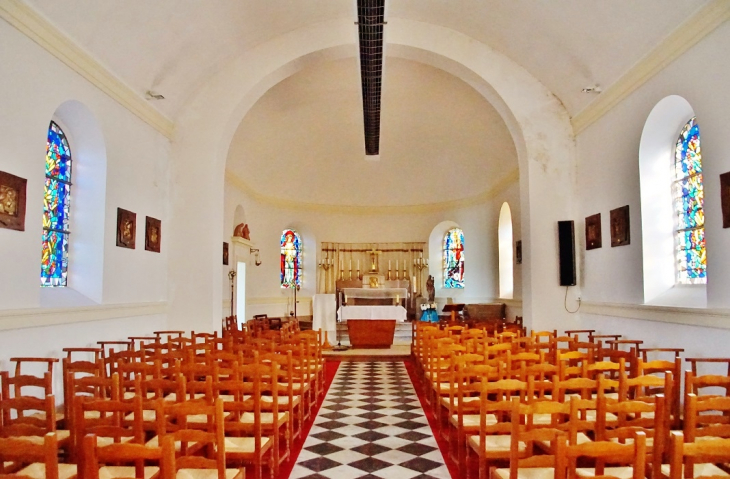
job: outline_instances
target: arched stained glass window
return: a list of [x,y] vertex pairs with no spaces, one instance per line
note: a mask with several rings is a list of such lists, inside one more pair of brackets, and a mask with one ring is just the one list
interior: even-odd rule
[[44,193],[41,286],[48,287],[67,287],[70,198],[72,157],[66,136],[63,131],[55,122],[50,122],[47,139],[46,168],[46,175]]
[[704,198],[699,126],[695,118],[691,118],[684,126],[677,141],[675,151],[673,192],[675,215],[675,238],[677,269],[677,282],[683,284],[691,284],[706,283],[706,250],[705,246],[703,202]]
[[444,288],[464,288],[464,238],[463,231],[459,228],[453,228],[447,232],[444,238],[443,257],[444,279]]
[[295,286],[301,286],[301,280],[302,276],[301,265],[302,246],[300,236],[295,230],[288,229],[283,231],[280,242],[281,248],[281,271],[280,275],[282,288],[292,288]]

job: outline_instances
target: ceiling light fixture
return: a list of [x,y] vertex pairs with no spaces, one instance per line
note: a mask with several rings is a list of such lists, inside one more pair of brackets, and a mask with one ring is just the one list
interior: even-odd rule
[[601,87],[599,85],[595,85],[593,86],[587,87],[582,89],[582,92],[585,93],[601,93],[602,91]]
[[150,90],[149,90],[147,91],[146,92],[146,99],[151,100],[164,100],[165,98],[164,96],[154,91]]

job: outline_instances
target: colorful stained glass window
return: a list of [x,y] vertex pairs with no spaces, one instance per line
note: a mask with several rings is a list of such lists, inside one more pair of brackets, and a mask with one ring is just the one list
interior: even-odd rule
[[72,157],[66,136],[63,131],[55,122],[50,122],[47,139],[46,168],[46,175],[44,193],[41,282],[42,287],[65,287],[67,283],[70,198]]
[[453,228],[446,233],[444,240],[443,257],[444,279],[444,288],[464,288],[464,238],[463,231],[459,228]]
[[297,232],[291,229],[283,230],[280,243],[281,247],[281,254],[280,277],[282,288],[292,288],[295,286],[301,286],[302,272],[301,264],[302,248],[301,238]]
[[676,143],[674,166],[675,180],[673,186],[673,192],[675,216],[675,240],[678,283],[689,284],[706,283],[706,250],[705,246],[703,202],[704,198],[699,126],[695,118],[691,118],[683,128]]

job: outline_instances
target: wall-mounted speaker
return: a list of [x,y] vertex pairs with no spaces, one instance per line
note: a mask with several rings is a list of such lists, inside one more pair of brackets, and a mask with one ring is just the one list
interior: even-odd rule
[[559,256],[560,278],[560,286],[576,286],[575,239],[574,228],[574,222],[572,221],[558,221]]

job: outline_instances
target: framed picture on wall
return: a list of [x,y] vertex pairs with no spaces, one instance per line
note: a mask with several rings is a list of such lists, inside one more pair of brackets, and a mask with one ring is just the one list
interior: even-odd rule
[[730,171],[720,175],[721,195],[721,205],[723,221],[723,228],[730,228]]
[[631,244],[630,243],[630,225],[629,206],[627,205],[610,211],[611,241],[611,246],[613,247]]
[[586,251],[602,247],[601,217],[600,213],[589,216],[585,220]]
[[227,242],[223,242],[222,259],[223,257],[223,265],[228,265],[229,263],[229,245]]
[[522,242],[523,241],[519,240],[515,242],[515,252],[516,264],[522,264]]
[[160,253],[161,237],[161,220],[146,216],[145,226],[146,224],[145,233],[145,250]]
[[117,208],[117,223],[116,246],[131,249],[135,249],[136,227],[136,213],[121,208]]
[[23,178],[4,172],[0,171],[0,228],[3,228],[20,231],[24,231],[24,227],[26,207],[26,192],[27,180]]

